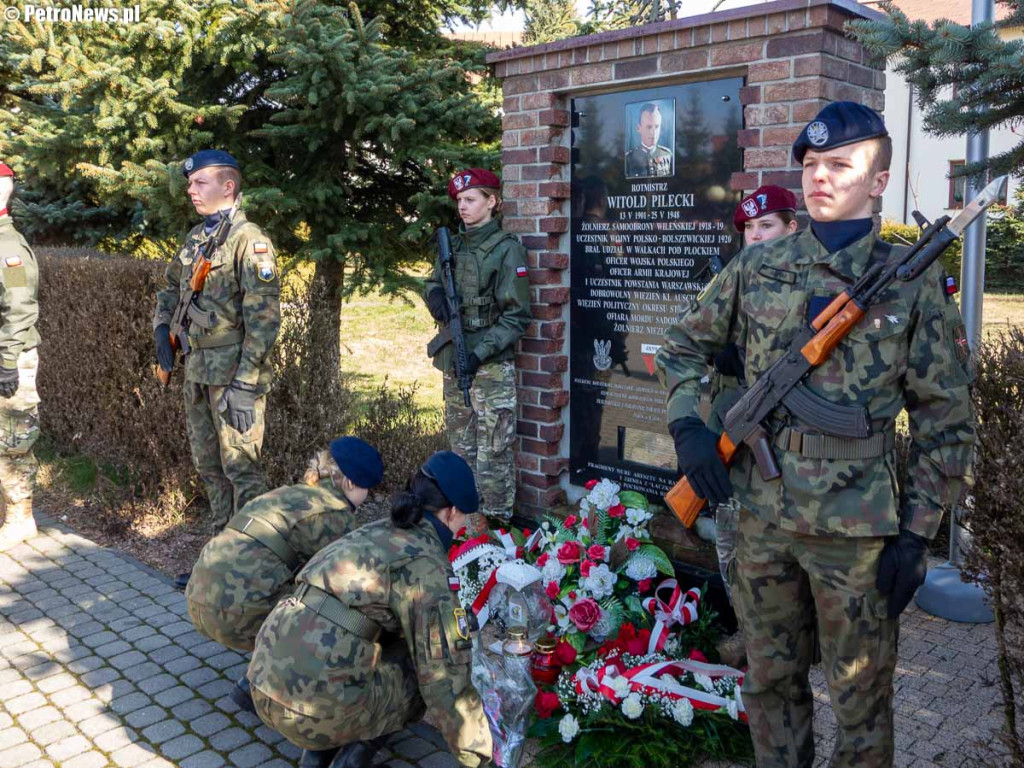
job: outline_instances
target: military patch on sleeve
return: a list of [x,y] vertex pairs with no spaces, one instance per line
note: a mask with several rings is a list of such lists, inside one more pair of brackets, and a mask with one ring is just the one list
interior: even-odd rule
[[766,265],[762,265],[758,270],[758,274],[773,280],[780,281],[791,285],[796,283],[796,274],[790,271],[777,268]]
[[263,261],[258,262],[257,271],[257,275],[260,280],[264,282],[271,282],[274,280],[276,272],[274,262],[270,261]]
[[22,261],[21,256],[15,255],[6,257],[4,261],[6,267],[18,267],[22,265]]
[[255,255],[264,254],[268,253],[268,243],[261,241],[253,241],[253,251]]
[[465,609],[460,607],[452,609],[455,620],[455,625],[457,633],[462,640],[466,640],[470,639],[470,624]]
[[516,273],[517,277],[527,277],[527,268],[524,266],[518,266],[516,269]]
[[452,592],[458,592],[461,588],[460,578],[452,576],[448,578],[449,587]]
[[952,335],[952,339],[954,351],[960,364],[963,365],[969,360],[971,353],[964,323],[960,323],[953,328]]

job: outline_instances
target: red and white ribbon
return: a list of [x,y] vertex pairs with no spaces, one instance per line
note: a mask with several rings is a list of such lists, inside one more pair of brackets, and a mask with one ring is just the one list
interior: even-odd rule
[[503,548],[507,557],[512,560],[524,557],[524,548],[516,545],[512,536],[503,530],[499,530],[496,536]]
[[463,543],[453,552],[449,556],[453,569],[458,570],[466,567],[470,564],[487,554],[494,553],[505,554],[501,548],[489,543],[489,536],[481,535]]
[[[666,579],[657,586],[653,596],[642,601],[642,608],[655,616],[655,625],[651,632],[648,653],[663,650],[672,627],[677,624],[681,627],[693,622],[698,618],[698,606],[701,592],[698,588],[692,588],[684,593],[675,579]],[[668,592],[668,598],[664,599],[664,592]]]
[[497,582],[497,570],[495,567],[491,572],[487,580],[479,593],[471,605],[471,609],[477,617],[479,628],[484,627],[489,619],[489,597]]

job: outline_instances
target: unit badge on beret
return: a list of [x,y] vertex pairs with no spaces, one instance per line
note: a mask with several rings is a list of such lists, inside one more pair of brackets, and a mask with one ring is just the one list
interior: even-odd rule
[[807,126],[807,133],[808,141],[815,146],[822,146],[829,140],[829,133],[827,125],[821,121],[815,121]]
[[757,203],[753,199],[749,199],[742,202],[742,210],[748,217],[753,218],[757,217],[759,211]]
[[194,166],[194,161],[192,157],[189,157],[185,162],[184,167],[186,171],[191,171]]

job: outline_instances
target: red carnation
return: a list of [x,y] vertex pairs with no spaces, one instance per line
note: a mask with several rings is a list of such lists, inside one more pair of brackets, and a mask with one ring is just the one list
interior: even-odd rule
[[588,547],[587,554],[589,558],[595,561],[604,561],[606,551],[604,546],[597,544],[595,544]]
[[608,508],[608,513],[609,517],[614,518],[618,518],[624,516],[626,512],[625,506],[620,503]]
[[556,711],[561,708],[561,703],[557,694],[552,692],[540,691],[536,694],[534,703],[538,716],[542,719],[548,719]]
[[538,557],[536,561],[536,565],[541,568],[545,566],[549,559],[549,555],[546,551]]
[[558,549],[556,555],[559,562],[563,565],[570,565],[579,562],[582,558],[582,547],[577,541],[565,541]]
[[628,654],[635,656],[640,656],[646,654],[649,646],[651,632],[647,629],[642,629],[637,632],[635,637],[628,640],[625,644],[625,649]]
[[580,572],[583,577],[588,577],[592,568],[596,565],[590,560],[584,560],[581,564]]
[[640,545],[638,540],[634,538],[630,537],[625,538],[627,549],[632,552],[638,549]]
[[591,598],[586,598],[576,602],[569,610],[568,615],[573,624],[582,632],[587,632],[593,628],[599,620],[601,615],[601,610],[599,605]]
[[690,653],[688,657],[691,660],[699,662],[707,663],[708,661],[707,657],[698,649],[694,648]]
[[563,524],[566,529],[570,528],[578,522],[578,518],[574,515],[570,515],[564,519]]
[[559,594],[559,587],[558,583],[554,581],[549,581],[545,588],[545,592],[549,598],[553,600],[558,598]]
[[585,489],[592,490],[598,483],[598,479],[591,479],[584,484]]
[[641,593],[647,592],[650,588],[653,580],[650,578],[639,580],[638,585],[638,591]]
[[564,640],[559,640],[555,649],[555,659],[560,666],[567,666],[573,664],[577,658],[577,651],[572,645]]

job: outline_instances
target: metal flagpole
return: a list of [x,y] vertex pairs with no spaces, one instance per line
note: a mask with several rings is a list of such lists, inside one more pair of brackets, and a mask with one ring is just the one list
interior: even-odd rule
[[[925,584],[919,589],[916,600],[919,607],[931,614],[954,621],[978,623],[992,622],[994,618],[981,587],[974,583],[965,583],[960,579],[959,556],[959,542],[960,530],[954,510],[950,514],[950,549],[948,562],[929,571]],[[970,346],[975,351],[981,339],[982,307],[985,271],[986,218],[983,214],[964,231],[961,279],[961,309]],[[989,136],[987,130],[968,133],[966,161],[968,165],[986,160],[989,152]],[[972,0],[972,26],[994,21],[994,0]],[[965,188],[964,201],[972,200],[985,186],[985,179],[979,176],[976,180],[968,178]]]

